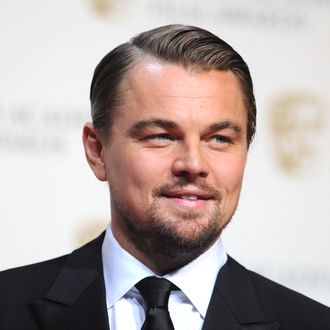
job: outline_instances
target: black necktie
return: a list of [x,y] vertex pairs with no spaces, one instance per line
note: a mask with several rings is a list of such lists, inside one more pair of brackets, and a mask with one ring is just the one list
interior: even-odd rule
[[172,283],[167,280],[162,278],[152,277],[147,277],[136,284],[137,289],[138,289],[147,305],[146,319],[141,329],[142,330],[175,330],[169,314],[168,307],[168,302],[170,293],[172,289],[176,288]]

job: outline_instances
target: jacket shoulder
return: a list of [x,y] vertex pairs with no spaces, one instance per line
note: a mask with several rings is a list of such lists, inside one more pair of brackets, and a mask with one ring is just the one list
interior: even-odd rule
[[265,313],[270,318],[279,320],[284,329],[321,329],[330,329],[330,308],[297,292],[266,278],[261,275],[248,270],[249,276],[251,279],[261,306]]
[[2,329],[15,330],[21,328],[32,330],[39,329],[31,304],[33,299],[44,296],[51,286],[60,270],[66,258],[65,256],[34,264],[7,270],[0,272],[0,295],[1,299],[0,328]]
[[102,242],[104,237],[104,232],[100,236],[69,254],[52,259],[37,263],[7,270],[0,272],[0,297],[10,297],[7,299],[16,299],[14,296],[18,295],[17,298],[22,298],[26,296],[31,296],[36,297],[45,294],[59,274],[65,263],[70,263],[69,267],[83,267],[91,260],[93,263],[100,259]]
[[[26,266],[11,269],[0,272],[0,295],[1,299],[0,306],[0,329],[13,330],[21,329],[32,330],[40,329],[38,325],[34,310],[32,306],[33,301],[40,299],[44,299],[53,287],[59,280],[64,282],[66,292],[70,293],[72,283],[76,283],[80,279],[77,273],[81,274],[81,270],[90,269],[102,272],[101,249],[104,233],[97,238],[69,254],[60,257]],[[72,276],[72,269],[76,270]],[[87,277],[91,274],[87,271]],[[63,279],[60,274],[65,275]],[[70,277],[65,277],[69,273]]]
[[33,264],[10,269],[0,272],[0,296],[4,299],[10,300],[12,301],[17,299],[21,300],[32,295],[37,296],[43,294],[50,286],[60,270],[67,256],[61,256],[53,259]]

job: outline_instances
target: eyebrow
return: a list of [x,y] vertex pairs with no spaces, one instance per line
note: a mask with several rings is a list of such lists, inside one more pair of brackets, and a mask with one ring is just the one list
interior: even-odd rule
[[129,129],[129,134],[133,135],[139,131],[150,127],[159,127],[161,128],[174,130],[179,128],[177,124],[174,122],[170,120],[161,119],[157,118],[151,118],[153,119],[144,120],[137,122]]
[[212,131],[218,131],[222,130],[227,129],[233,130],[235,132],[239,135],[241,135],[243,130],[242,127],[234,122],[230,121],[219,121],[221,122],[217,122],[210,125],[207,130]]

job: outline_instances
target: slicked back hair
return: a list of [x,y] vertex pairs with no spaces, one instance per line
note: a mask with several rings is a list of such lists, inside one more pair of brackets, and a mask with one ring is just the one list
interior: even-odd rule
[[210,32],[197,27],[181,25],[167,25],[140,34],[109,52],[96,67],[92,81],[90,93],[91,108],[93,124],[103,140],[110,139],[113,122],[113,113],[124,102],[120,88],[123,80],[137,63],[148,55],[163,62],[180,65],[185,68],[208,71],[213,70],[232,71],[240,83],[248,115],[247,138],[248,145],[250,144],[255,133],[256,123],[256,108],[252,80],[248,66],[242,58],[229,44]]

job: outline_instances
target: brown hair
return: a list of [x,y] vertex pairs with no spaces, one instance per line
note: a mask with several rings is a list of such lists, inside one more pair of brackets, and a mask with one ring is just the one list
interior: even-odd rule
[[111,133],[112,119],[112,112],[119,107],[122,101],[119,88],[123,79],[139,59],[149,55],[166,62],[181,65],[186,68],[196,68],[204,70],[229,70],[233,72],[240,83],[244,97],[248,115],[247,140],[249,145],[255,133],[256,123],[256,108],[252,81],[248,66],[239,54],[227,43],[208,31],[197,27],[181,25],[167,25],[139,34],[128,42],[117,47],[107,54],[96,67],[91,86],[90,95],[93,124],[104,139],[108,139]]

